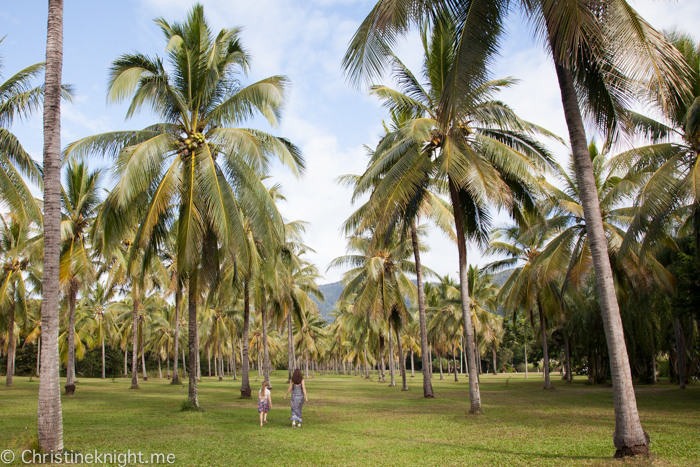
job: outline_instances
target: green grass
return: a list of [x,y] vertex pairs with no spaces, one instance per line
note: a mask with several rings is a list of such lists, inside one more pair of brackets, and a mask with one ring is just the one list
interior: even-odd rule
[[[700,465],[700,385],[694,384],[684,391],[667,384],[637,387],[638,404],[644,428],[652,437],[652,457],[647,460],[620,461],[612,460],[614,419],[611,387],[585,385],[582,377],[570,385],[556,379],[554,391],[542,391],[543,381],[537,374],[512,376],[506,388],[506,375],[483,375],[480,380],[484,414],[469,415],[468,383],[462,377],[459,383],[434,377],[435,400],[422,399],[421,376],[410,379],[410,392],[351,376],[319,376],[306,382],[309,400],[304,409],[304,428],[291,429],[289,402],[281,400],[286,390],[286,371],[276,371],[273,376],[273,406],[268,427],[259,427],[255,396],[260,383],[253,379],[254,400],[239,399],[240,381],[205,379],[199,384],[199,399],[204,412],[181,412],[188,388],[169,385],[166,379],[151,378],[137,391],[129,390],[129,379],[80,379],[75,396],[62,398],[65,448],[77,452],[114,452],[173,453],[179,466],[290,465],[342,465],[346,466],[395,465],[559,466],[564,465],[606,466],[633,465],[683,466]],[[11,448],[18,454],[35,440],[38,381],[17,377],[13,388],[0,388],[0,451]]]

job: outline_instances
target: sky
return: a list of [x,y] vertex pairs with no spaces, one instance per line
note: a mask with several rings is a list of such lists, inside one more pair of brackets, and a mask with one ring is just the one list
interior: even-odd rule
[[[346,241],[339,227],[357,207],[350,204],[351,190],[336,184],[339,175],[363,173],[367,162],[365,145],[375,146],[387,114],[376,98],[367,95],[367,89],[352,88],[343,75],[341,61],[351,38],[376,1],[370,0],[200,0],[213,30],[243,26],[241,40],[254,57],[246,84],[274,75],[286,75],[292,83],[280,128],[271,128],[259,118],[246,124],[288,138],[302,149],[307,165],[306,175],[298,180],[281,165],[274,166],[272,181],[281,183],[287,201],[279,205],[284,218],[309,222],[304,241],[316,251],[308,255],[325,277],[319,283],[338,281],[344,270],[325,270],[332,259],[345,253]],[[64,51],[63,82],[74,86],[75,102],[62,105],[62,145],[90,135],[110,131],[142,128],[158,120],[147,112],[125,121],[126,105],[108,104],[105,97],[109,64],[121,54],[137,52],[164,56],[165,40],[152,19],[162,17],[169,21],[181,21],[194,2],[187,0],[76,0],[64,2]],[[513,108],[520,117],[542,126],[565,138],[567,134],[554,68],[517,13],[507,23],[508,34],[501,45],[500,56],[493,69],[493,78],[512,77],[520,80],[518,84],[497,96]],[[0,1],[0,54],[3,60],[2,78],[6,79],[28,65],[45,60],[47,2],[38,0]],[[655,1],[631,0],[631,4],[657,29],[678,29],[694,33],[700,13],[700,0]],[[426,240],[431,250],[423,255],[421,262],[440,274],[458,275],[457,247],[432,227]],[[29,153],[39,162],[42,157],[42,120],[39,114],[27,120],[15,123],[12,129]],[[420,70],[422,48],[415,32],[400,43],[396,54],[417,74]],[[469,247],[469,264],[483,265],[491,261],[478,247]],[[566,146],[551,142],[548,147],[563,161],[568,153]],[[95,159],[89,163],[108,172],[113,161]],[[497,225],[508,223],[507,216],[494,212]],[[388,77],[381,82],[392,84]]]

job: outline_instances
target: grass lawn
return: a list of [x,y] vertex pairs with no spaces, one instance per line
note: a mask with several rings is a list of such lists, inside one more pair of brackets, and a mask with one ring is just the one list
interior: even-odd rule
[[[175,466],[303,465],[308,466],[335,465],[353,466],[392,465],[446,466],[451,465],[502,466],[623,465],[700,466],[700,385],[692,384],[684,392],[671,385],[637,386],[637,398],[644,428],[651,435],[653,456],[649,460],[617,461],[612,459],[614,419],[611,387],[586,385],[581,377],[570,385],[555,379],[555,391],[542,391],[543,381],[537,373],[526,380],[523,375],[506,376],[481,375],[481,387],[484,415],[469,415],[468,383],[464,377],[456,384],[451,375],[441,382],[434,376],[435,400],[422,399],[422,376],[411,378],[409,393],[396,388],[351,376],[318,376],[307,381],[309,401],[305,406],[303,429],[291,429],[289,404],[281,399],[287,387],[285,370],[273,373],[273,406],[267,427],[259,428],[256,393],[260,383],[253,378],[254,401],[239,399],[240,381],[205,379],[199,384],[199,400],[205,412],[180,412],[181,403],[186,399],[187,387],[171,386],[168,381],[151,378],[137,391],[130,391],[128,379],[80,379],[74,397],[62,397],[65,448],[79,453],[142,451],[148,461],[151,453],[175,454]],[[0,388],[0,450],[13,449],[18,466],[21,451],[29,447],[36,435],[37,380],[17,377],[13,388]]]

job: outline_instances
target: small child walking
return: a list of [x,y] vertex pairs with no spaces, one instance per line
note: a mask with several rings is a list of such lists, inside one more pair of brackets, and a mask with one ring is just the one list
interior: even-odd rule
[[258,399],[258,408],[260,419],[260,424],[261,428],[264,424],[267,424],[267,415],[271,407],[271,391],[268,389],[270,384],[266,381],[262,383],[262,387],[259,392]]

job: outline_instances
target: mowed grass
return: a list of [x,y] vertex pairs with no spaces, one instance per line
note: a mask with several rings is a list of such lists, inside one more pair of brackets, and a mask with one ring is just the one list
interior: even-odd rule
[[[269,426],[259,427],[256,393],[260,383],[253,375],[254,400],[240,399],[240,381],[204,378],[198,387],[202,412],[180,412],[181,404],[186,398],[187,386],[172,386],[167,379],[151,378],[134,392],[128,379],[105,380],[80,378],[75,396],[62,398],[65,448],[80,453],[142,451],[148,460],[151,453],[173,453],[176,459],[175,465],[192,466],[294,465],[391,466],[563,466],[608,466],[631,465],[676,466],[700,465],[700,385],[692,384],[684,392],[668,384],[637,386],[637,400],[643,424],[652,439],[652,458],[645,460],[613,461],[612,433],[615,426],[611,386],[587,386],[583,377],[569,385],[555,378],[555,391],[544,391],[540,375],[481,375],[482,415],[469,415],[468,382],[463,376],[457,384],[450,375],[442,382],[436,374],[433,379],[436,398],[432,400],[422,398],[422,376],[411,377],[408,392],[384,384],[351,376],[320,376],[306,381],[309,401],[305,406],[303,429],[291,429],[289,402],[282,399],[287,387],[285,370],[273,373],[273,408],[269,415]],[[13,388],[0,388],[0,450],[11,448],[17,456],[35,440],[38,381],[17,377]]]

